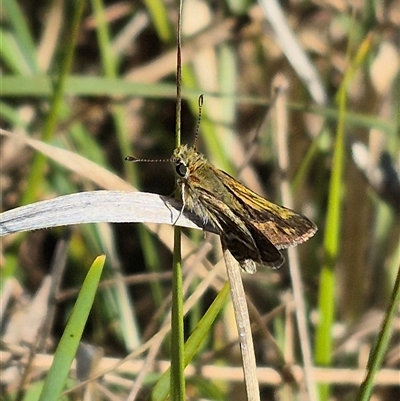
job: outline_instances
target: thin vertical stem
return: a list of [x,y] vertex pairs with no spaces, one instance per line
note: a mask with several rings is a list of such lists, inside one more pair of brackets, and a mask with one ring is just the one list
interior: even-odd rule
[[[184,352],[184,334],[183,317],[182,274],[181,251],[181,232],[180,228],[175,226],[174,231],[174,246],[173,269],[172,309],[171,312],[171,326],[172,330],[171,341],[171,399],[185,401]],[[181,28],[182,0],[180,0],[179,7],[177,33],[177,73],[176,78],[177,90],[176,113],[176,126],[175,141],[177,147],[181,142],[181,107],[182,99],[181,94],[182,68],[181,45]]]

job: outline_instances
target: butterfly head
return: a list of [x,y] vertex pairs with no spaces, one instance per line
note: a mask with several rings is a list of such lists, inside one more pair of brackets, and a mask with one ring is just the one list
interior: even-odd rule
[[185,180],[189,178],[190,173],[197,169],[198,166],[202,164],[205,160],[203,155],[197,152],[193,147],[189,147],[186,145],[181,145],[175,149],[171,158],[171,163],[173,164],[176,173],[181,180]]
[[181,145],[176,148],[173,153],[171,159],[170,159],[175,168],[175,171],[178,176],[180,180],[187,180],[191,172],[193,172],[198,166],[203,164],[205,161],[205,157],[196,151],[196,147],[200,124],[202,111],[203,101],[203,95],[200,95],[198,102],[199,110],[198,119],[195,136],[194,143],[192,147],[185,145]]

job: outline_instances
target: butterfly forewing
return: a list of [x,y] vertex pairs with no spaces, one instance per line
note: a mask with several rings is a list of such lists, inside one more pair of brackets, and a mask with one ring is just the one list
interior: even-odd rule
[[[250,222],[254,227],[265,235],[274,246],[280,249],[299,244],[304,242],[315,234],[317,227],[308,218],[289,209],[270,202],[246,187],[240,183],[228,174],[221,170],[215,169],[219,175],[224,178],[220,180],[236,199],[241,202],[243,211],[246,215],[246,221]],[[237,212],[240,212],[240,208]]]
[[255,263],[275,268],[279,267],[284,263],[284,258],[274,245],[270,242],[267,236],[261,232],[253,225],[245,220],[220,200],[213,193],[201,188],[198,192],[200,202],[207,206],[208,211],[211,211],[210,221],[218,230],[225,247],[229,249],[232,254],[239,263],[243,269],[250,273],[254,273],[256,269]]

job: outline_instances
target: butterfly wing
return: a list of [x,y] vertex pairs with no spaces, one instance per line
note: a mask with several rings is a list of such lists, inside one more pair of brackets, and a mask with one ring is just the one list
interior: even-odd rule
[[278,268],[283,264],[284,260],[283,256],[264,234],[258,231],[256,227],[242,219],[236,214],[222,201],[213,194],[203,189],[199,193],[199,197],[202,203],[210,210],[212,210],[212,220],[210,221],[219,231],[223,244],[232,254],[239,263],[243,269],[249,273],[254,273],[256,270],[256,263],[274,268]]
[[242,205],[237,210],[233,210],[235,214],[240,214],[241,209],[245,210],[246,220],[259,232],[263,233],[276,248],[281,249],[300,244],[304,242],[314,235],[318,228],[308,218],[289,209],[270,202],[244,186],[228,174],[221,170],[216,169],[221,181],[234,198],[238,200]]

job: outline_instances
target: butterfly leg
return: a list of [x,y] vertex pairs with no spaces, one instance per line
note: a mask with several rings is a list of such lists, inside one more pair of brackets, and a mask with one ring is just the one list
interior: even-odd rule
[[174,227],[175,225],[183,213],[185,206],[185,190],[185,186],[184,182],[179,182],[177,183],[181,184],[182,203],[182,207],[177,217],[173,223],[172,224]]

